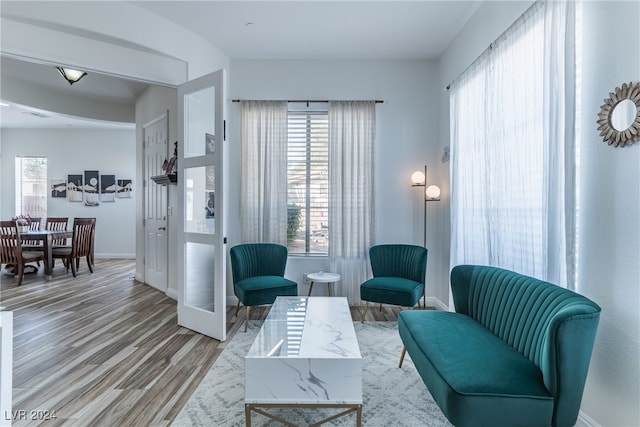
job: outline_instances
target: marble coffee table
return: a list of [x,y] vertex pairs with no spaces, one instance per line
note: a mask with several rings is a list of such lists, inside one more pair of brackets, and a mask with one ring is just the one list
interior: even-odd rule
[[316,424],[320,424],[356,411],[356,423],[360,427],[362,412],[362,360],[347,300],[343,297],[278,297],[273,305],[245,359],[245,405],[246,425],[251,426],[252,411],[289,425],[294,425],[289,422],[269,413],[265,409],[279,407],[335,408],[342,411]]

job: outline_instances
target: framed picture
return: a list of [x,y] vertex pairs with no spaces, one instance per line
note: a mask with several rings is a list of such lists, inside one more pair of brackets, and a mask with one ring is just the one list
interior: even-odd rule
[[213,191],[209,191],[211,192],[206,192],[206,201],[205,206],[206,214],[206,218],[214,218],[215,214],[215,195]]
[[67,182],[67,200],[71,202],[83,202],[83,175],[68,175]]
[[84,206],[99,206],[99,172],[91,170],[86,170],[84,174]]
[[115,175],[100,175],[100,202],[114,202],[116,194],[116,188]]
[[207,133],[205,135],[205,154],[215,154],[215,136]]
[[[177,159],[175,156],[169,160],[167,165],[166,168],[165,175],[169,175],[175,172],[174,169],[178,168],[177,167],[176,163]],[[163,167],[164,169],[164,164]]]
[[215,190],[215,166],[209,165],[210,166],[206,166],[206,190]]
[[117,197],[120,198],[131,198],[132,196],[132,180],[130,179],[118,179],[116,185]]
[[53,179],[50,181],[51,197],[54,198],[67,198],[67,184],[65,180],[61,178],[57,179]]

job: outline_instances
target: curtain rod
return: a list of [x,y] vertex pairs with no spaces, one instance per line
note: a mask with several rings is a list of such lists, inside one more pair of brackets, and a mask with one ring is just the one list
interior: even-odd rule
[[505,30],[492,42],[489,45],[481,54],[458,75],[455,79],[445,86],[444,91],[446,92],[450,90],[451,86],[455,84],[461,76],[482,58],[490,51],[494,48],[495,44],[499,42],[518,24],[522,21],[528,19],[535,12],[537,8],[544,4],[544,0],[536,1],[531,5]]
[[[286,100],[286,102],[291,103],[308,103],[306,104],[313,103],[327,103],[332,101],[334,100]],[[235,103],[237,102],[246,101],[244,100],[238,99],[234,99],[231,101]],[[376,104],[380,103],[384,103],[384,101],[382,100],[374,100],[373,102],[377,103]]]

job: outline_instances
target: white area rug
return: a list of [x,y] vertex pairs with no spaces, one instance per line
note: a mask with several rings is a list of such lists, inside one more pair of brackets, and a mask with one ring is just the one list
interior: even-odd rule
[[[451,426],[432,398],[418,374],[408,354],[401,369],[397,367],[402,346],[395,322],[353,322],[363,359],[363,401],[362,422],[364,426],[382,427],[391,426]],[[244,359],[262,323],[258,321],[250,321],[248,333],[240,331],[235,335],[174,421],[172,425],[178,427],[205,426],[245,426],[244,397]],[[298,425],[304,425],[318,421],[340,410],[300,409],[269,410]],[[355,412],[324,425],[331,426],[355,426],[356,417]],[[251,426],[276,426],[280,424],[254,412]]]

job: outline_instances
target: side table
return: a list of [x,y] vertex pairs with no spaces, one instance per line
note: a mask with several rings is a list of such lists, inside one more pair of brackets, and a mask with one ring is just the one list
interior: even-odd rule
[[332,289],[331,285],[338,282],[341,277],[339,274],[335,273],[317,272],[319,273],[312,273],[307,275],[308,279],[311,281],[308,296],[312,296],[311,295],[312,290],[315,283],[326,283],[328,291],[328,296],[332,296]]

